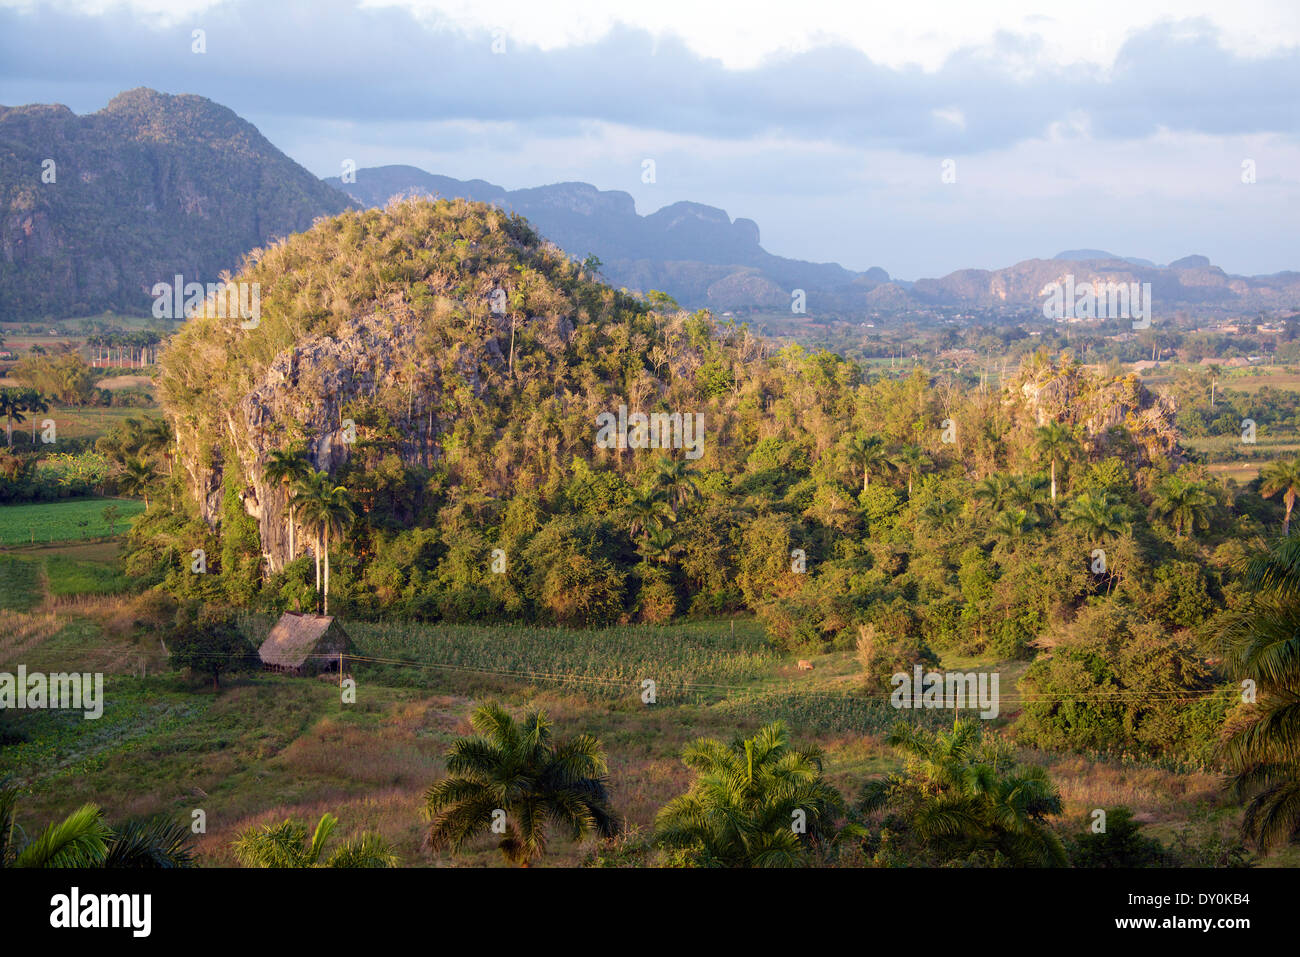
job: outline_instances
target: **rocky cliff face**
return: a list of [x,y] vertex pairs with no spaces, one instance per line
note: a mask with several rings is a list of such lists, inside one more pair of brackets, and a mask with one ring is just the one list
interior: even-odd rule
[[97,113],[79,117],[63,106],[37,105],[0,109],[0,318],[12,320],[94,314],[108,309],[140,314],[150,311],[153,285],[183,274],[185,281],[216,282],[222,271],[235,269],[246,252],[281,236],[308,228],[316,217],[341,212],[350,200],[297,165],[231,111],[199,96],[171,96],[140,88],[120,95]]
[[1134,443],[1139,460],[1130,462],[1136,469],[1161,459],[1180,464],[1185,461],[1175,424],[1177,409],[1172,399],[1147,389],[1135,374],[1115,379],[1087,367],[1077,365],[1062,367],[1027,363],[1009,385],[1006,402],[1024,407],[1039,427],[1055,420],[1082,427],[1084,440],[1101,454],[1114,454],[1131,459],[1132,453],[1112,430],[1121,426]]
[[998,270],[960,270],[941,278],[917,280],[909,292],[914,302],[935,304],[1014,305],[1040,308],[1044,300],[1044,290],[1051,282],[1064,284],[1067,276],[1072,276],[1075,288],[1085,283],[1150,284],[1153,305],[1157,314],[1185,305],[1225,305],[1247,307],[1254,305],[1300,305],[1300,277],[1285,273],[1274,276],[1230,277],[1222,269],[1213,266],[1202,256],[1190,256],[1164,267],[1144,266],[1132,260],[1098,260],[1032,259]]
[[[228,469],[240,478],[242,507],[257,523],[269,569],[277,572],[289,560],[288,491],[281,483],[268,482],[264,472],[271,452],[302,444],[311,467],[334,475],[353,456],[364,452],[366,437],[382,418],[386,436],[383,454],[396,455],[403,465],[433,468],[443,457],[442,439],[452,420],[446,404],[447,393],[462,390],[475,399],[483,398],[493,380],[507,374],[510,319],[497,315],[474,348],[457,341],[439,347],[405,295],[396,293],[357,317],[344,320],[331,335],[308,335],[274,357],[255,383],[225,412],[220,447],[237,458],[237,463],[195,455],[184,456],[202,518],[214,528],[220,520],[223,480]],[[573,322],[561,315],[525,318],[530,337],[553,355],[563,353],[574,331]],[[184,422],[176,422],[183,446],[197,448],[199,438]],[[303,554],[306,541],[300,527],[295,534],[297,554]]]
[[[380,308],[346,322],[332,336],[309,336],[274,358],[263,376],[226,417],[226,448],[234,449],[245,485],[241,497],[245,511],[258,522],[263,548],[272,570],[281,569],[288,558],[287,490],[282,484],[267,482],[264,473],[269,453],[297,442],[304,444],[309,462],[317,470],[333,473],[355,452],[359,403],[377,397],[388,397],[387,410],[398,415],[394,426],[403,439],[397,451],[404,464],[431,466],[439,458],[437,409],[442,399],[444,368],[422,356],[416,342],[419,325],[408,303],[396,297]],[[224,463],[218,460],[196,470],[195,483],[209,492],[200,500],[200,512],[209,524],[217,524]],[[476,394],[481,390],[476,363],[465,357],[452,363]],[[296,547],[301,554],[304,542],[299,530]]]

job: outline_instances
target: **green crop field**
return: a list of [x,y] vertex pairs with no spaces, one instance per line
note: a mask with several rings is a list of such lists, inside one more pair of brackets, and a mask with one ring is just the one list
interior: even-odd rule
[[41,567],[39,562],[0,555],[0,609],[8,609],[24,611],[39,603],[42,597],[40,573]]
[[393,675],[419,676],[425,670],[512,677],[583,692],[589,698],[636,698],[645,680],[654,681],[657,695],[696,701],[721,697],[727,688],[750,682],[773,667],[778,658],[753,620],[731,623],[723,620],[662,627],[642,625],[586,631],[547,627],[471,626],[354,623],[349,630],[360,654],[387,661]]
[[[85,540],[125,533],[130,519],[144,511],[143,502],[105,498],[90,498],[41,503],[0,506],[0,546]],[[105,508],[113,505],[118,508],[119,516],[112,528],[102,515]]]

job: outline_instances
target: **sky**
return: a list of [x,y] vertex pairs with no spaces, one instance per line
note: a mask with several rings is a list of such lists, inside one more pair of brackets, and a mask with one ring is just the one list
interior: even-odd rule
[[[642,214],[687,199],[757,221],[769,252],[915,279],[965,268],[997,268],[1070,249],[1093,248],[1164,263],[1198,252],[1233,274],[1267,274],[1300,266],[1300,3],[1110,0],[1071,4],[1021,0],[883,3],[662,0],[475,0],[88,0],[44,3],[0,0],[0,104],[62,103],[81,114],[101,109],[116,93],[139,86],[209,97],[254,123],[275,145],[318,176],[338,175],[348,159],[360,167],[395,164],[517,188],[574,180],[630,193]],[[205,53],[194,53],[195,30],[203,30]]]

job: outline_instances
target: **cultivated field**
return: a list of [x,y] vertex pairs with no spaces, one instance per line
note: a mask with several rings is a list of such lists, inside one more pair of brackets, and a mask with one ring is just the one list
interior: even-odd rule
[[[421,794],[444,770],[443,753],[454,739],[469,732],[468,716],[475,705],[492,697],[519,711],[532,704],[546,709],[560,737],[585,732],[599,736],[609,757],[612,798],[629,825],[624,852],[639,855],[658,808],[686,788],[689,778],[678,757],[682,746],[697,736],[729,738],[779,716],[791,724],[796,742],[822,746],[829,780],[852,800],[864,783],[900,766],[882,735],[899,713],[863,688],[853,654],[824,654],[805,672],[767,645],[757,622],[741,620],[580,632],[562,629],[348,623],[362,660],[348,664],[358,683],[356,704],[344,705],[334,681],[250,673],[229,677],[218,692],[169,671],[156,633],[132,637],[135,612],[129,598],[54,595],[49,561],[29,553],[0,560],[0,617],[10,638],[0,638],[0,669],[22,660],[30,668],[106,671],[104,716],[96,722],[61,713],[10,712],[0,726],[11,746],[0,751],[0,774],[16,774],[24,789],[22,815],[35,822],[68,812],[86,801],[106,803],[110,821],[162,811],[182,820],[204,809],[209,828],[198,844],[205,864],[231,864],[229,844],[248,825],[337,813],[347,835],[374,828],[392,842],[406,865],[502,866],[489,835],[464,854],[432,857],[422,847]],[[1213,774],[1130,760],[1025,752],[1020,757],[1045,764],[1061,788],[1068,818],[1080,827],[1093,807],[1127,803],[1158,837],[1231,835],[1240,815]],[[1015,686],[1024,663],[953,658],[945,667],[996,668],[1003,674],[1003,714],[993,724],[1005,728],[1018,707]],[[542,864],[579,864],[596,848],[555,841]],[[642,702],[640,681],[656,679],[659,697],[653,706]],[[920,712],[931,727],[952,721],[945,712]]]
[[[99,538],[124,532],[132,518],[144,511],[144,503],[135,500],[103,498],[85,498],[42,503],[6,505],[0,507],[0,546],[76,541]],[[114,525],[110,526],[103,516],[104,508],[115,505],[119,513]]]

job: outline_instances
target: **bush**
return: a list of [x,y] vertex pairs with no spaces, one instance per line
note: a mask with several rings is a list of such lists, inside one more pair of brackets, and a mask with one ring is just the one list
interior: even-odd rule
[[857,643],[858,657],[871,688],[890,688],[890,678],[897,673],[911,673],[915,665],[919,664],[928,669],[939,665],[939,659],[914,630],[878,628],[874,623],[859,624]]
[[541,529],[524,550],[524,559],[529,569],[528,593],[540,610],[557,623],[568,625],[597,626],[617,622],[622,616],[626,575],[613,560],[609,543],[614,537],[614,530],[598,520],[576,517],[554,518]]
[[187,668],[192,672],[211,676],[214,690],[220,688],[220,674],[254,666],[257,660],[255,649],[236,623],[232,613],[198,608],[191,604],[180,608],[175,626],[167,633],[166,640],[172,668]]
[[1160,842],[1142,835],[1140,825],[1134,820],[1130,809],[1123,806],[1104,809],[1104,831],[1094,832],[1090,827],[1069,842],[1069,854],[1072,866],[1083,868],[1152,867],[1166,862],[1164,850]]
[[675,616],[678,602],[677,592],[669,576],[664,570],[655,568],[645,568],[642,572],[642,580],[638,598],[639,614],[642,621],[653,624],[665,624]]

